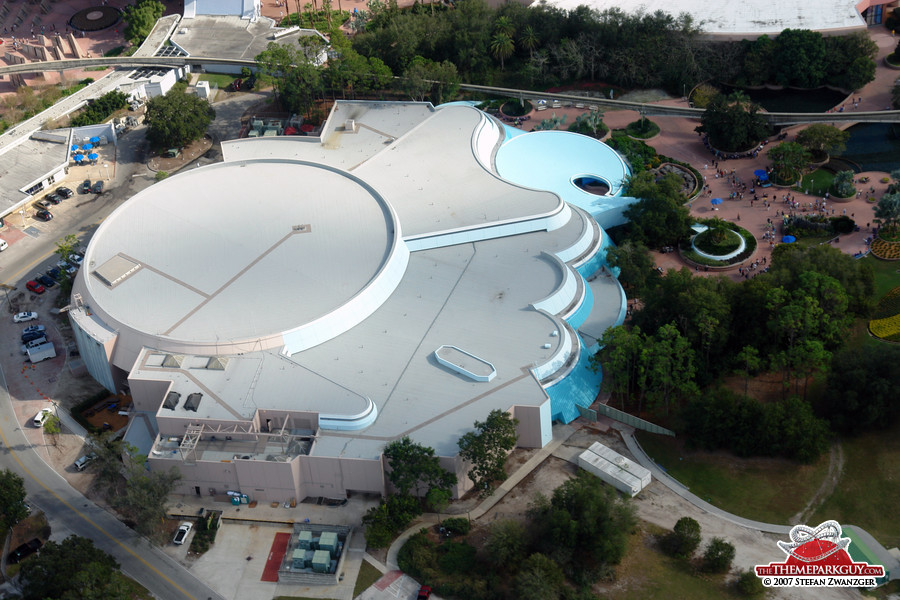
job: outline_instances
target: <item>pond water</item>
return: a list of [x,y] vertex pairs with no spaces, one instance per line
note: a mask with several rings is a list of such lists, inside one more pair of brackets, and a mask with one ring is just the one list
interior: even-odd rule
[[[826,88],[811,90],[801,90],[785,89],[781,90],[759,89],[741,89],[748,97],[769,112],[824,112],[840,104],[846,98],[846,94]],[[728,94],[738,88],[722,86],[722,92]]]
[[846,150],[838,157],[858,165],[861,171],[883,171],[889,173],[896,169],[900,169],[900,128],[896,125],[877,123],[856,124],[848,129],[851,135],[846,145]]

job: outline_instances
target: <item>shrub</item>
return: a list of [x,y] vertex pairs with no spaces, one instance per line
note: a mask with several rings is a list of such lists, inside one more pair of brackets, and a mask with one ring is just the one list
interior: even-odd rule
[[742,596],[749,597],[755,597],[760,596],[764,593],[766,589],[759,577],[750,569],[742,572],[735,583],[737,590]]
[[460,542],[448,541],[440,547],[441,555],[438,560],[438,564],[442,571],[449,574],[465,574],[470,572],[476,567],[476,549],[472,546],[465,542]]
[[661,547],[667,554],[681,558],[689,558],[700,544],[701,538],[701,527],[697,521],[688,517],[682,517],[675,525],[672,532],[668,533],[661,541]]
[[363,516],[362,521],[366,528],[365,536],[368,545],[373,548],[379,548],[387,546],[393,537],[407,527],[413,519],[421,514],[422,510],[418,499],[409,496],[393,495],[385,499],[377,506],[372,508]]
[[461,535],[465,535],[469,533],[471,526],[471,524],[467,518],[459,517],[449,518],[444,520],[442,524],[444,528],[453,534]]
[[711,540],[704,553],[703,560],[704,569],[709,572],[720,573],[728,571],[730,568],[735,555],[735,549],[734,545],[720,538],[716,537]]
[[649,119],[643,118],[631,123],[626,126],[626,131],[630,136],[643,139],[651,138],[659,133],[660,129],[658,125]]
[[169,177],[169,173],[165,171],[158,171],[155,176],[155,180],[157,181],[161,181]]

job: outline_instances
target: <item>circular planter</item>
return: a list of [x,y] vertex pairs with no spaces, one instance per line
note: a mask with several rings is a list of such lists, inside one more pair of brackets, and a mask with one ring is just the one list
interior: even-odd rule
[[[514,119],[522,117],[529,114],[533,110],[533,106],[530,101],[525,100],[525,106],[522,108],[518,100],[513,100],[503,104],[498,111],[505,117]],[[509,106],[515,106],[518,110],[511,111]]]
[[712,260],[727,261],[741,254],[746,248],[746,242],[743,236],[739,233],[729,229],[726,234],[736,236],[740,241],[738,248],[733,251],[723,255],[713,255],[701,250],[695,244],[696,238],[706,232],[696,235],[691,238],[691,246],[694,252],[707,259]]

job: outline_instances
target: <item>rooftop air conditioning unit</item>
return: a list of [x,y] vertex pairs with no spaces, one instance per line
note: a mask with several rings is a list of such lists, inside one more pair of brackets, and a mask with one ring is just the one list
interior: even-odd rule
[[345,131],[350,132],[354,132],[354,134],[357,130],[356,127],[356,123],[354,119],[348,119],[345,121],[345,125],[344,127]]

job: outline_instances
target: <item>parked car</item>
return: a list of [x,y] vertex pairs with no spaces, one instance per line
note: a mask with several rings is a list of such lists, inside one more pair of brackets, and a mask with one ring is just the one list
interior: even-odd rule
[[103,189],[104,185],[102,180],[97,180],[99,181],[95,182],[93,186],[91,191],[96,194],[99,194],[103,192]]
[[79,471],[84,471],[87,466],[91,462],[96,458],[96,454],[92,452],[77,459],[74,463],[74,467]]
[[81,254],[73,253],[67,259],[70,264],[79,267],[81,266],[83,261],[83,257]]
[[38,313],[34,312],[21,312],[16,314],[13,318],[13,323],[20,323],[35,320],[38,318]]
[[16,564],[25,558],[35,553],[43,546],[43,542],[39,538],[35,538],[19,546],[8,555],[7,562],[10,564]]
[[177,531],[173,540],[173,543],[177,545],[183,545],[188,535],[192,528],[192,524],[188,522],[183,522],[179,527]]
[[45,339],[46,334],[43,330],[39,332],[32,332],[27,334],[23,334],[21,338],[23,344],[27,344],[35,340]]
[[34,426],[40,428],[44,425],[47,420],[53,413],[52,409],[46,408],[42,410],[34,417],[33,422]]
[[65,187],[61,187],[57,189],[57,193],[64,199],[67,199],[72,197],[74,192],[70,189]]
[[85,194],[90,193],[91,189],[91,180],[84,180],[80,187],[81,194]]
[[54,192],[49,194],[45,197],[48,201],[55,205],[60,203],[62,200],[61,196],[57,193]]
[[37,218],[44,221],[50,221],[53,217],[51,212],[45,209],[40,209],[36,211],[35,216]]
[[36,202],[34,206],[38,209],[47,209],[54,204],[47,199],[48,198],[44,198]]
[[26,288],[34,293],[41,294],[45,292],[45,288],[39,283],[33,280],[31,280],[26,283]]
[[6,250],[8,247],[8,243],[4,240],[0,239],[0,251]]
[[47,271],[47,275],[59,282],[62,278],[62,271],[58,268],[54,267]]
[[44,333],[46,329],[44,325],[34,325],[26,327],[22,330],[22,336],[34,333]]
[[36,276],[36,280],[40,283],[46,288],[50,288],[55,287],[56,283],[54,279],[45,274],[40,274]]
[[57,266],[60,270],[65,271],[69,275],[73,275],[78,271],[78,267],[67,262],[63,261],[58,261]]
[[419,590],[417,596],[417,600],[428,600],[431,596],[432,592],[432,588],[426,585],[422,585]]

